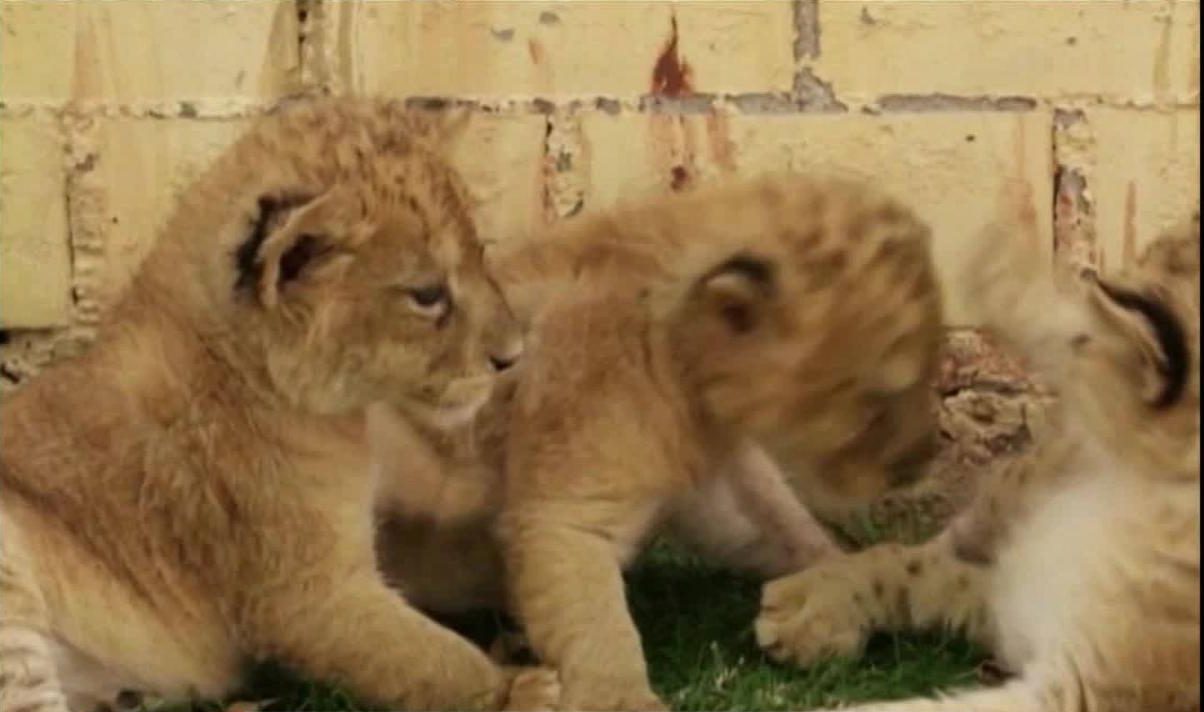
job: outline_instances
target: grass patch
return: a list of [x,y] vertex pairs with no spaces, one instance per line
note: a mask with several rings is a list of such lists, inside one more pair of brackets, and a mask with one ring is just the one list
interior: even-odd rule
[[631,573],[629,591],[631,607],[642,634],[654,687],[675,710],[801,710],[844,702],[897,699],[930,693],[936,689],[973,683],[975,666],[983,659],[982,653],[960,638],[938,633],[875,636],[861,660],[835,659],[806,670],[775,664],[759,652],[751,627],[758,608],[760,585],[663,548],[656,548]]
[[[836,659],[804,671],[776,664],[761,655],[750,627],[758,608],[760,585],[659,545],[643,557],[628,576],[630,605],[643,639],[654,687],[675,710],[800,710],[858,701],[896,699],[931,693],[936,689],[973,683],[975,667],[984,657],[962,639],[939,633],[876,636],[862,659]],[[273,666],[265,666],[253,674],[248,690],[235,699],[272,701],[263,711],[358,712],[367,709],[336,688],[303,680]],[[498,616],[484,612],[446,622],[484,646],[506,626]],[[221,712],[226,708],[218,703],[201,703],[175,708],[173,712]]]

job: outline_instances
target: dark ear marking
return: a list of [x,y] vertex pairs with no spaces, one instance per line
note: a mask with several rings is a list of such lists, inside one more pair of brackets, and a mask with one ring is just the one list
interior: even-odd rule
[[763,300],[774,291],[774,266],[769,261],[746,254],[739,254],[730,258],[709,271],[700,282],[710,305],[736,334],[747,333],[755,328]]
[[266,196],[261,196],[258,201],[258,212],[249,235],[239,246],[236,251],[236,268],[237,274],[236,289],[251,288],[257,283],[261,270],[258,260],[259,249],[266,238],[269,222],[278,209],[276,199]]
[[723,306],[721,312],[724,319],[736,333],[744,334],[752,330],[756,324],[755,319],[750,308],[744,304],[736,304],[734,303]]
[[305,266],[316,256],[325,251],[319,238],[311,234],[303,234],[297,240],[281,258],[280,262],[279,279],[280,285],[296,278]]
[[1156,409],[1164,409],[1170,407],[1180,398],[1187,383],[1190,358],[1184,330],[1177,317],[1165,304],[1141,294],[1114,287],[1099,279],[1096,283],[1110,299],[1123,308],[1139,313],[1150,325],[1166,361],[1156,365],[1164,381],[1163,389],[1151,406]]
[[[281,196],[263,195],[257,201],[258,211],[247,237],[238,247],[235,252],[236,271],[237,275],[235,289],[254,288],[258,283],[262,274],[262,265],[259,260],[260,249],[272,229],[280,225],[282,213],[309,202],[313,198],[300,194],[286,194]],[[282,279],[290,278],[282,275]]]

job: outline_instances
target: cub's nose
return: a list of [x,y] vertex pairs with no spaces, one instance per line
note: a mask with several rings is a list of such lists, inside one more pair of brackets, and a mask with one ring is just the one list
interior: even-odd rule
[[498,349],[489,355],[490,364],[496,372],[502,372],[510,368],[516,364],[521,357],[524,349],[524,344],[522,339],[515,339],[502,348]]

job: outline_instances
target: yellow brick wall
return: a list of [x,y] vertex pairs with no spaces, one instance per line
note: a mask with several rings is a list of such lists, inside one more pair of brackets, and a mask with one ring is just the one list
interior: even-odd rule
[[476,107],[472,134],[453,157],[481,199],[482,230],[491,241],[635,195],[678,189],[727,175],[783,169],[829,171],[878,178],[933,224],[941,263],[990,210],[1001,180],[1018,175],[1032,187],[1045,244],[1114,267],[1131,258],[1142,242],[1199,202],[1199,2],[1192,0],[572,0],[459,0],[444,2],[336,0],[0,0],[0,327],[12,332],[86,327],[135,269],[180,188],[245,125],[248,118],[283,95],[309,88],[396,95],[428,108],[450,100]]

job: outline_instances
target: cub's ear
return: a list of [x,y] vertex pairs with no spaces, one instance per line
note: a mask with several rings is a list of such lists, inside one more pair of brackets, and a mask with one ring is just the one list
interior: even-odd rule
[[330,201],[328,193],[316,198],[302,194],[264,195],[257,200],[258,213],[248,237],[240,246],[236,254],[238,276],[235,288],[253,290],[265,307],[274,308],[278,302],[280,292],[290,283],[299,280],[318,263],[334,252],[334,246],[323,230],[323,218]]
[[1187,383],[1190,356],[1185,329],[1172,309],[1159,299],[1109,283],[1101,279],[1095,279],[1088,294],[1088,302],[1093,315],[1098,318],[1108,332],[1116,337],[1127,347],[1135,350],[1141,361],[1142,399],[1156,409],[1168,408],[1178,401]]
[[720,319],[732,333],[741,334],[755,330],[763,317],[769,301],[776,289],[776,278],[774,265],[764,258],[742,254],[728,259],[703,276],[696,285],[695,293],[704,311]]

